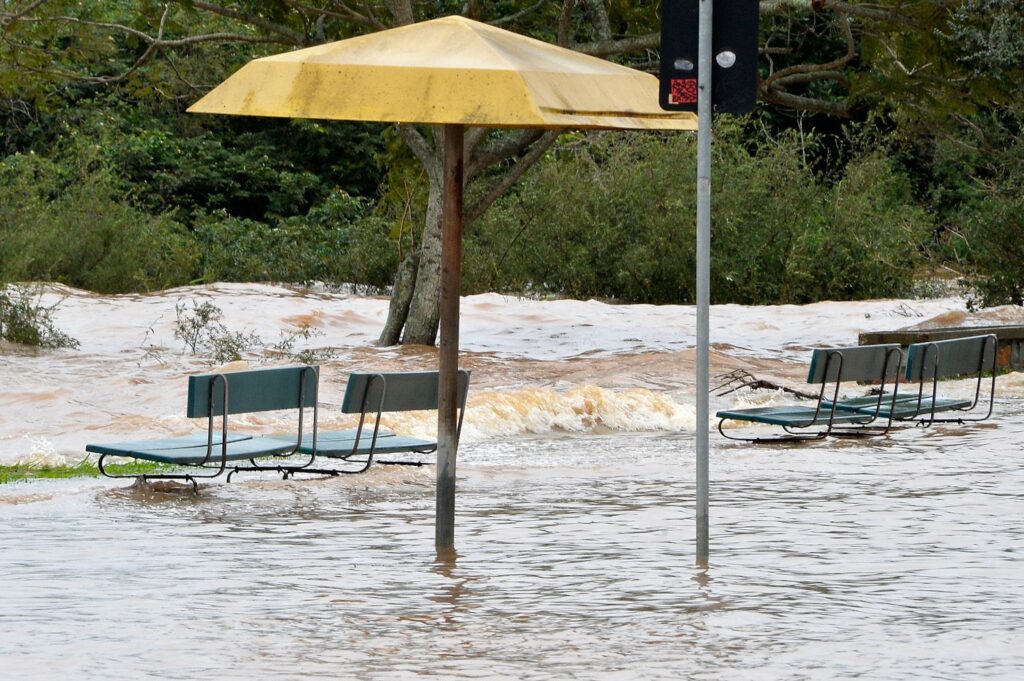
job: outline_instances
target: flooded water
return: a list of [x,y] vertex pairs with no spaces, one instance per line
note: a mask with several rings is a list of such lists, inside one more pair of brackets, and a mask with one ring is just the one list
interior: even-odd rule
[[[693,308],[526,301],[488,295],[463,300],[464,364],[475,370],[459,463],[456,555],[438,558],[433,549],[433,469],[382,467],[345,479],[286,481],[262,477],[205,486],[200,496],[158,492],[105,480],[37,481],[0,486],[0,576],[0,679],[502,678],[889,679],[1024,678],[1024,377],[1014,373],[999,378],[994,419],[977,425],[902,430],[880,439],[757,446],[712,437],[711,566],[706,572],[693,567]],[[306,321],[324,332],[301,345],[335,352],[323,365],[323,417],[329,427],[346,421],[335,414],[348,370],[373,368],[431,368],[437,356],[430,348],[373,349],[387,301],[260,286],[227,286],[112,298],[64,290],[57,325],[81,340],[80,350],[38,354],[0,347],[0,461],[78,461],[86,443],[187,432],[198,427],[182,417],[186,372],[212,369],[210,360],[184,353],[173,335],[174,303],[202,296],[223,308],[229,328],[247,328],[272,342],[283,328]],[[799,385],[809,347],[854,344],[859,331],[892,329],[959,313],[960,301],[948,299],[712,309],[713,373],[746,366],[761,378]],[[711,409],[790,400],[772,391],[743,391],[714,399]],[[430,435],[433,415],[413,413],[388,424],[406,433]],[[1016,309],[998,309],[961,319],[962,323],[1018,322]],[[286,422],[263,416],[239,422],[253,431],[272,432]],[[288,361],[253,353],[249,366]]]

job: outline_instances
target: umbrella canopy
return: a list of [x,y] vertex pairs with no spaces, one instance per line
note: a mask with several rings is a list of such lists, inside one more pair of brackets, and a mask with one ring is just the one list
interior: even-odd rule
[[251,61],[188,109],[200,113],[498,127],[599,128],[696,130],[696,118],[693,114],[664,112],[658,105],[658,79],[651,75],[458,16],[451,16]]

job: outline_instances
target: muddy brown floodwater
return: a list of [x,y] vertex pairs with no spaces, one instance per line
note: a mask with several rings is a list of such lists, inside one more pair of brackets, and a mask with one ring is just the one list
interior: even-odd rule
[[[903,429],[883,438],[771,446],[711,439],[711,568],[694,567],[692,356],[693,309],[475,296],[464,301],[465,364],[475,369],[464,440],[460,449],[455,556],[438,559],[433,548],[433,469],[374,467],[367,475],[325,480],[252,479],[206,485],[199,496],[129,486],[122,481],[73,479],[0,486],[0,679],[504,678],[669,679],[1024,679],[1024,377],[1000,376],[994,419],[977,425]],[[46,295],[66,297],[57,322],[83,343],[79,351],[37,354],[0,347],[0,462],[78,460],[87,442],[187,432],[199,426],[183,418],[184,373],[212,369],[210,362],[183,353],[172,335],[175,301],[203,296],[224,309],[228,326],[248,328],[271,340],[294,319],[313,320],[324,333],[308,342],[336,353],[324,366],[326,424],[345,422],[335,414],[347,371],[359,368],[427,368],[436,360],[432,350],[372,348],[387,301],[265,286],[224,285],[145,296],[99,296],[55,288]],[[762,308],[719,306],[712,311],[716,372],[746,365],[765,378],[799,384],[808,347],[855,343],[857,331],[886,329],[957,313],[958,300],[876,301]],[[712,408],[789,401],[784,394],[745,391],[713,399]],[[433,415],[413,413],[388,424],[413,434],[431,432]],[[270,415],[241,424],[270,433],[288,420]],[[976,317],[977,324],[1016,314],[999,308]],[[279,357],[251,356],[249,366],[282,361]]]

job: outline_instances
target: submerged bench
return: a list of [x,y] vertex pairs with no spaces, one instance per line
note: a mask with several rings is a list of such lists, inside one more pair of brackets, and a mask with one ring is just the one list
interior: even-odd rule
[[[315,445],[318,409],[317,405],[319,366],[298,366],[229,373],[219,373],[189,376],[186,417],[207,419],[207,432],[171,438],[86,445],[86,451],[100,455],[98,466],[103,475],[110,478],[155,479],[179,479],[189,481],[198,491],[198,479],[217,477],[224,472],[230,462],[248,460],[270,456],[289,456],[295,454],[304,440],[304,420],[306,409],[312,409],[311,442]],[[229,415],[294,409],[298,411],[296,432],[294,436],[275,437],[255,436],[229,431]],[[113,474],[104,467],[105,460],[110,456],[130,458],[199,469],[205,472],[190,473],[151,473],[132,475]],[[215,424],[220,419],[219,433]]]
[[[812,352],[807,384],[820,385],[815,406],[799,405],[764,407],[717,411],[718,429],[725,438],[753,442],[792,441],[824,438],[833,434],[856,435],[878,435],[887,432],[892,424],[891,413],[898,386],[901,364],[901,353],[899,344],[872,345],[841,348],[817,349]],[[778,426],[788,435],[768,438],[754,437],[737,437],[726,434],[722,425],[729,420]],[[878,383],[879,387],[877,395],[852,407],[839,400],[840,383],[852,381]],[[886,420],[883,428],[874,424],[879,418]],[[893,385],[892,392],[886,392],[886,385]]]
[[[86,451],[100,455],[98,466],[105,477],[140,479],[179,479],[188,481],[198,490],[197,480],[216,477],[229,470],[227,480],[240,471],[275,471],[287,478],[299,472],[329,475],[365,472],[378,456],[402,453],[426,454],[436,450],[436,441],[402,436],[380,428],[383,413],[438,409],[438,371],[391,373],[351,373],[341,410],[345,414],[360,414],[357,428],[319,433],[317,404],[319,367],[305,366],[189,376],[186,417],[207,419],[207,433],[168,438],[86,445]],[[255,436],[229,430],[229,415],[297,409],[296,433],[279,436]],[[198,469],[200,472],[169,472],[124,475],[111,473],[104,465],[108,457],[124,457]],[[456,438],[461,432],[470,374],[460,370],[458,378],[458,421]],[[314,468],[319,457],[342,462],[342,467]],[[423,465],[421,461],[377,460],[384,464]],[[305,428],[306,411],[312,410],[312,427]],[[367,417],[373,417],[372,431],[368,426]],[[302,463],[291,463],[299,456]]]
[[[994,333],[969,337],[918,343],[909,346],[906,353],[904,377],[904,388],[917,383],[917,388],[898,394],[880,410],[879,416],[900,421],[909,421],[926,426],[935,423],[961,423],[986,420],[992,415],[997,367],[997,339]],[[973,398],[943,396],[939,394],[939,380],[966,376],[976,378]],[[862,413],[871,408],[866,398],[842,401],[841,408],[853,409]],[[988,375],[991,381],[988,390],[987,400],[982,400],[982,388]],[[936,416],[940,414],[953,414],[949,418]],[[984,413],[978,409],[987,403]]]
[[[397,435],[379,427],[383,413],[438,409],[439,371],[390,373],[350,373],[341,409],[342,414],[359,414],[359,422],[356,428],[337,431],[318,432],[302,437],[295,452],[311,457],[301,465],[284,463],[270,464],[252,461],[246,466],[233,466],[228,479],[237,472],[252,471],[273,471],[281,473],[285,479],[298,473],[338,476],[365,472],[375,461],[384,464],[421,466],[424,462],[417,460],[377,459],[382,455],[404,453],[427,454],[436,451],[437,441]],[[460,370],[458,374],[456,439],[460,436],[470,377],[469,371]],[[318,467],[313,464],[322,459],[334,460],[339,465],[331,468]],[[366,428],[368,416],[373,418],[373,429]]]

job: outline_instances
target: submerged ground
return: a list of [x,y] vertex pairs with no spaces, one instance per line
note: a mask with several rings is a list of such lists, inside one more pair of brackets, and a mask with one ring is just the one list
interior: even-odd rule
[[[208,486],[199,497],[129,488],[124,482],[82,479],[19,483],[0,487],[0,570],[8,585],[0,615],[0,658],[8,678],[404,678],[416,676],[506,678],[1019,678],[1024,672],[1024,529],[1020,441],[1024,441],[1024,380],[1019,373],[1000,377],[995,419],[973,426],[904,430],[874,441],[827,441],[799,446],[751,446],[712,438],[712,566],[706,573],[693,567],[693,308],[612,305],[594,302],[528,301],[487,294],[463,300],[463,362],[475,371],[459,467],[457,557],[438,561],[432,548],[433,470],[375,468],[368,475],[337,480],[293,481],[259,478]],[[97,296],[59,288],[58,325],[82,341],[80,350],[38,354],[0,347],[0,463],[78,461],[86,442],[186,432],[198,426],[182,417],[186,373],[213,368],[210,358],[185,353],[173,334],[176,302],[206,299],[223,309],[227,328],[257,333],[269,344],[285,329],[308,323],[324,332],[293,347],[334,353],[323,361],[325,423],[347,423],[329,409],[338,404],[348,370],[431,368],[437,357],[432,349],[371,347],[386,309],[386,300],[262,286],[227,285],[144,296]],[[1019,311],[1006,307],[968,316],[956,299],[764,307],[716,306],[712,312],[715,374],[744,366],[763,378],[799,385],[811,346],[855,344],[857,332],[924,324],[1020,323]],[[745,391],[714,398],[713,408],[792,399],[775,392]],[[390,426],[430,436],[432,415],[410,414]],[[287,427],[287,418],[271,414],[239,422],[261,433]],[[293,360],[256,351],[245,358],[250,366]]]

